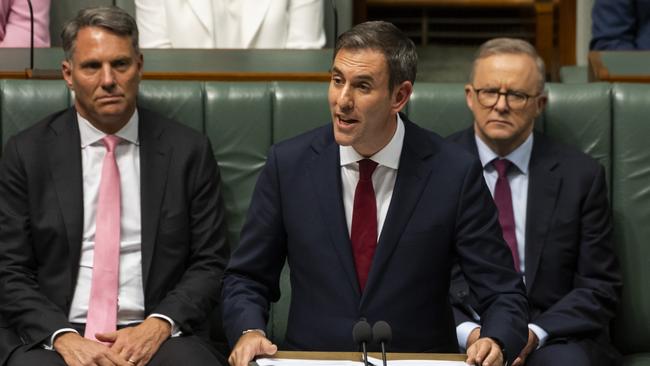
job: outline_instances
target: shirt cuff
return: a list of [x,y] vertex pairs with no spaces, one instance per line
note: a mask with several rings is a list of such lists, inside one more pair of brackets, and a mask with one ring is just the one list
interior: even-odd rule
[[148,316],[148,318],[153,317],[162,319],[168,322],[171,326],[171,337],[173,338],[178,337],[182,335],[182,332],[179,327],[177,327],[174,321],[169,317],[162,314],[157,313],[153,313]]
[[467,342],[470,335],[473,330],[480,327],[480,325],[476,323],[467,321],[462,323],[456,327],[457,337],[458,344],[461,351],[464,352],[466,351]]
[[536,349],[538,349],[543,346],[548,338],[548,333],[540,327],[537,325],[530,323],[532,324],[528,324],[528,328],[537,336],[538,340],[538,344]]
[[54,342],[57,336],[61,335],[61,334],[69,332],[73,332],[79,334],[75,329],[71,328],[63,328],[54,332],[52,336],[50,337],[49,342],[45,342],[42,344],[42,348],[47,349],[45,350],[55,351],[54,346]]

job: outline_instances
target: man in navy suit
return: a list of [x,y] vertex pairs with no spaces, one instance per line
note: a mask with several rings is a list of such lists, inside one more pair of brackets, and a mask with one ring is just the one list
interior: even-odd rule
[[[556,144],[543,135],[533,132],[534,120],[543,110],[547,101],[544,91],[544,63],[530,44],[521,40],[501,38],[486,42],[478,51],[473,67],[471,83],[465,86],[467,104],[476,118],[473,127],[449,137],[480,158],[483,168],[483,176],[494,196],[504,236],[510,247],[517,270],[525,280],[530,310],[529,339],[526,347],[512,365],[614,365],[617,355],[609,342],[608,325],[615,313],[621,289],[621,279],[611,240],[611,222],[604,168],[593,159],[579,151]],[[472,319],[485,314],[474,307],[474,300],[464,288],[462,278],[458,275],[450,292],[457,302],[456,311],[459,346],[471,346],[480,333],[480,327]]]
[[286,259],[290,267],[292,292],[285,347],[297,350],[346,351],[358,349],[352,338],[352,327],[362,317],[372,323],[383,319],[393,327],[392,352],[457,352],[453,314],[448,298],[451,264],[458,259],[485,313],[480,339],[467,350],[468,362],[496,366],[516,356],[526,341],[526,304],[522,281],[514,270],[511,257],[502,238],[493,202],[482,179],[479,161],[459,147],[418,126],[399,113],[410,99],[416,74],[417,58],[414,43],[389,22],[369,22],[358,25],[338,38],[328,95],[332,123],[273,146],[258,181],[238,246],[226,271],[223,294],[225,331],[233,348],[229,361],[231,365],[244,366],[256,355],[274,353],[278,347],[265,337],[269,305],[280,297],[279,277]]
[[595,0],[592,10],[592,38],[590,42],[590,50],[650,50],[650,0]]
[[108,365],[131,366],[182,364],[197,365],[219,365],[221,357],[210,341],[210,315],[216,313],[222,272],[228,257],[219,173],[208,139],[198,132],[136,105],[143,64],[135,20],[120,8],[85,8],[63,28],[62,39],[66,58],[62,64],[63,77],[75,96],[74,107],[53,114],[9,140],[0,165],[0,353],[0,365],[8,358],[8,366],[55,365]]

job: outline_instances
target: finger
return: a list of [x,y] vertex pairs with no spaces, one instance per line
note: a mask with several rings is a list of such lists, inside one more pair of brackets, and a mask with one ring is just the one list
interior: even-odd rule
[[512,366],[519,366],[523,364],[523,360],[520,356],[515,359],[515,360],[512,364]]
[[483,366],[495,366],[500,365],[503,363],[499,361],[502,360],[501,353],[501,352],[498,348],[498,347],[491,345],[490,350],[488,354],[483,362]]
[[267,355],[272,355],[276,353],[278,349],[278,347],[274,344],[268,340],[266,340],[262,345],[261,353]]
[[484,340],[480,342],[477,342],[477,351],[475,357],[475,362],[478,364],[483,364],[486,358],[490,352],[491,346],[489,341]]
[[114,343],[117,338],[117,332],[110,332],[108,333],[97,333],[95,334],[95,338],[101,342],[107,342]]

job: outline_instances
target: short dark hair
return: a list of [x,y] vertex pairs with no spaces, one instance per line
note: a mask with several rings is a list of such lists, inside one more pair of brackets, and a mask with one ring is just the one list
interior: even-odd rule
[[540,80],[538,84],[539,92],[543,92],[545,87],[545,65],[543,60],[536,51],[535,47],[525,40],[503,37],[505,38],[495,38],[487,41],[480,46],[476,53],[470,75],[470,83],[473,83],[476,65],[478,60],[492,56],[505,54],[524,55],[528,55],[534,60]]
[[366,49],[371,49],[381,52],[384,56],[388,65],[389,77],[389,90],[393,90],[394,87],[405,81],[415,82],[418,58],[414,43],[401,31],[391,23],[383,21],[369,21],[357,25],[339,36],[335,45],[334,59],[341,49],[357,50]]
[[71,60],[76,44],[76,40],[78,33],[82,28],[89,27],[100,27],[120,36],[130,36],[133,48],[138,55],[139,53],[139,44],[138,39],[139,35],[135,19],[128,13],[124,10],[115,6],[109,7],[96,7],[83,9],[78,12],[75,18],[69,21],[65,24],[61,33],[62,44],[66,60]]

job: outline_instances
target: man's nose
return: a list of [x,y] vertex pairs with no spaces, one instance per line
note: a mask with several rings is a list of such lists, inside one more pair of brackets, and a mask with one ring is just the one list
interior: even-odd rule
[[101,78],[102,87],[106,88],[110,88],[114,87],[115,83],[115,75],[113,70],[111,66],[109,65],[105,65],[102,67],[101,76],[102,80]]
[[343,110],[351,110],[354,106],[354,102],[348,86],[344,86],[342,89],[338,99],[338,103],[339,107]]
[[509,106],[507,100],[507,95],[505,94],[498,94],[496,104],[494,105],[494,109],[500,112],[504,112],[509,110]]

